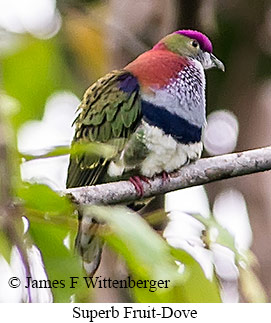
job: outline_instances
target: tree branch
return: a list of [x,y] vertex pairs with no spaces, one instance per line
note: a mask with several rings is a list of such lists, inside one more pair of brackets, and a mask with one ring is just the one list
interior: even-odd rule
[[[170,181],[162,183],[162,178],[158,176],[150,180],[150,184],[143,183],[144,189],[144,198],[150,197],[179,189],[205,184],[219,180],[265,171],[271,169],[271,147],[266,147],[258,149],[242,152],[201,159],[189,165],[183,167],[179,170],[170,174]],[[139,198],[133,185],[128,181],[120,181],[100,185],[67,189],[61,192],[62,195],[71,194],[76,201],[81,204],[109,204],[126,203],[140,199]]]

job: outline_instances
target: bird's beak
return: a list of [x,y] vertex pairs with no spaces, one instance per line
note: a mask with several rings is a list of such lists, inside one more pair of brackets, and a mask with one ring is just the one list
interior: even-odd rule
[[217,58],[216,57],[216,56],[211,53],[210,56],[210,60],[211,58],[212,66],[210,67],[215,67],[223,71],[223,72],[225,71],[225,67],[223,63]]
[[201,63],[204,69],[207,70],[213,68],[217,68],[223,71],[223,72],[225,71],[225,67],[223,63],[213,54],[205,51],[206,52],[201,52],[199,56],[199,60]]

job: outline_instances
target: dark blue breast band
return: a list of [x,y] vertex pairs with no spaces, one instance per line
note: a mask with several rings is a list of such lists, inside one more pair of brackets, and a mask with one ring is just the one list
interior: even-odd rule
[[202,128],[196,126],[191,124],[184,119],[176,115],[171,113],[165,109],[161,107],[156,106],[146,101],[142,101],[142,109],[143,119],[151,125],[159,128],[163,130],[167,135],[171,135],[174,139],[180,143],[187,144],[199,142],[201,141]]

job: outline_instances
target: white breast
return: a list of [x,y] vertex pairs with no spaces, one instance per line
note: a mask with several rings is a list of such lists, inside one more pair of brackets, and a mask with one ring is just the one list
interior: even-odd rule
[[145,143],[150,152],[146,158],[141,165],[141,172],[143,176],[151,177],[164,171],[169,173],[177,169],[186,164],[191,160],[199,159],[203,148],[202,142],[191,144],[180,144],[169,135],[165,135],[163,131],[156,127],[151,126],[144,122],[143,124],[145,132]]

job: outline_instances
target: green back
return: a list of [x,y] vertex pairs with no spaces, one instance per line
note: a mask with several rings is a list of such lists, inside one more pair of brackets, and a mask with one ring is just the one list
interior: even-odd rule
[[[79,114],[74,123],[76,126],[73,144],[81,143],[86,144],[91,142],[102,143],[106,143],[114,147],[112,155],[108,158],[103,158],[92,153],[76,153],[71,155],[68,172],[67,187],[74,187],[92,185],[106,182],[108,179],[106,175],[107,168],[111,160],[118,158],[125,144],[138,125],[141,118],[141,103],[138,84],[134,77],[128,72],[124,70],[116,70],[99,79],[98,81],[88,88],[79,107]],[[129,87],[129,82],[136,86]]]

